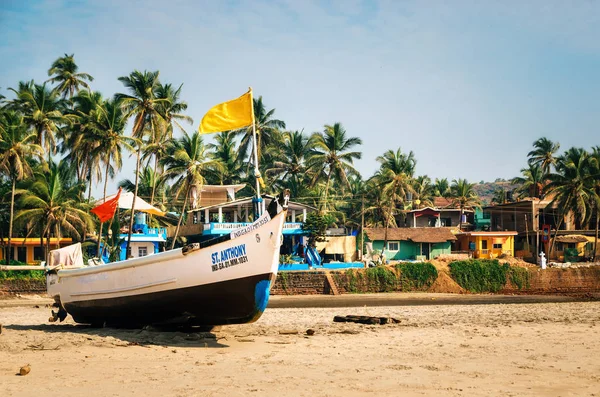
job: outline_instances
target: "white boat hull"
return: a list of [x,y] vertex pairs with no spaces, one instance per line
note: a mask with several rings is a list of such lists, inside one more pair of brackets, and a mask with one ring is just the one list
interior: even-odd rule
[[73,269],[62,269],[48,276],[48,293],[55,298],[76,322],[96,324],[151,324],[187,318],[198,325],[215,325],[251,322],[258,319],[267,305],[270,289],[275,280],[278,267],[282,232],[286,211],[282,211],[266,223],[241,236],[202,248],[196,247],[191,250],[187,247],[139,258],[102,265]]

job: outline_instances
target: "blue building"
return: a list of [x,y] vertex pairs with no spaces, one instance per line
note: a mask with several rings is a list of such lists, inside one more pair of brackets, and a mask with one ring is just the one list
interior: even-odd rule
[[[130,257],[136,258],[158,253],[162,248],[166,242],[167,232],[167,228],[149,228],[147,224],[147,213],[139,212],[135,215],[130,247]],[[120,235],[120,255],[119,260],[125,260],[127,256],[126,253],[128,234],[126,233]]]

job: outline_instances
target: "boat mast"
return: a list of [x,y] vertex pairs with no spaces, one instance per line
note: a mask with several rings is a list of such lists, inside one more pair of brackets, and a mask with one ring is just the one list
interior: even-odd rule
[[254,155],[254,159],[256,187],[256,196],[257,197],[253,198],[255,219],[262,214],[262,199],[260,191],[260,187],[261,177],[259,169],[258,160],[258,150],[256,130],[255,122],[255,118],[253,108],[253,101],[252,88],[249,86],[251,109],[253,140],[254,149],[253,151]]

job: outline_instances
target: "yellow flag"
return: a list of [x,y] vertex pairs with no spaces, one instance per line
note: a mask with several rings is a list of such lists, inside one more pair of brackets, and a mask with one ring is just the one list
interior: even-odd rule
[[219,104],[213,107],[204,115],[199,128],[199,132],[203,134],[220,132],[238,129],[244,127],[252,125],[253,121],[253,109],[252,92],[250,89],[247,93],[236,99]]

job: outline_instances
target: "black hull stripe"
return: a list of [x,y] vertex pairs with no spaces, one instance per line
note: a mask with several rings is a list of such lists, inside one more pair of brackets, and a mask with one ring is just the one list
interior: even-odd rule
[[117,325],[135,324],[140,325],[159,323],[182,318],[193,318],[193,323],[200,325],[218,325],[246,323],[257,319],[261,313],[257,306],[255,291],[256,284],[264,280],[271,280],[273,274],[268,273],[198,286],[168,290],[159,292],[112,298],[77,301],[63,304],[66,310],[77,323]]

